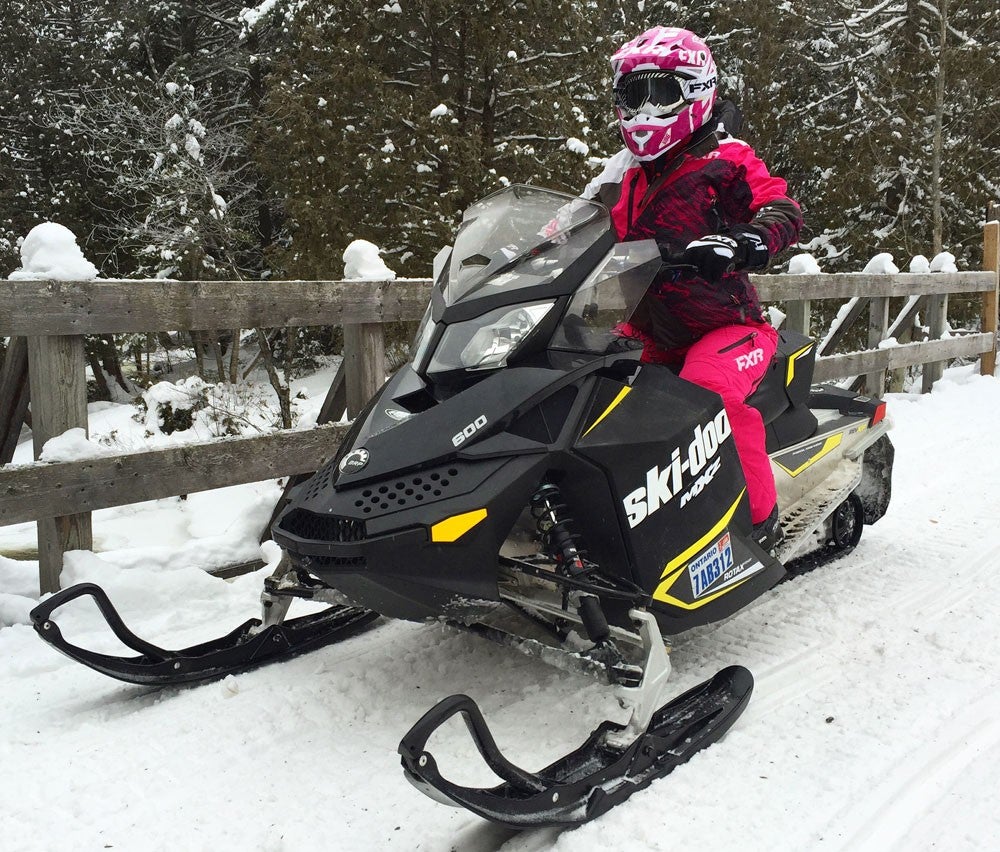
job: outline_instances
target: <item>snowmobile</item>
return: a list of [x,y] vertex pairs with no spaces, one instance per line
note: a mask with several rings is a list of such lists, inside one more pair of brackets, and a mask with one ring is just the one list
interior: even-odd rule
[[[357,418],[332,461],[296,489],[270,530],[285,556],[263,590],[263,615],[216,641],[178,651],[161,650],[130,633],[101,588],[89,583],[59,592],[33,610],[34,627],[55,648],[108,675],[136,683],[161,684],[205,679],[345,638],[380,616],[416,621],[442,620],[568,669],[586,671],[613,686],[632,717],[624,724],[606,721],[578,748],[537,773],[521,769],[502,756],[475,701],[455,694],[429,710],[402,739],[399,747],[405,776],[427,795],[509,827],[571,825],[595,818],[719,739],[744,711],[754,684],[749,670],[734,664],[670,702],[662,703],[670,665],[664,640],[735,614],[789,575],[849,551],[888,507],[893,456],[883,402],[831,385],[813,385],[814,343],[788,331],[751,402],[764,414],[785,539],[769,552],[753,538],[745,481],[720,397],[681,379],[667,367],[640,363],[641,350],[614,330],[637,309],[664,262],[654,241],[619,243],[603,205],[534,187],[513,185],[470,206],[451,246],[436,257],[431,301],[415,338],[412,360],[387,382]],[[503,783],[491,788],[460,786],[443,777],[426,743],[435,730],[453,715],[462,714],[484,760]],[[98,654],[65,641],[51,615],[60,605],[80,596],[93,596],[116,636],[139,654],[129,658]],[[295,597],[332,603],[321,613],[285,620],[289,604]]]

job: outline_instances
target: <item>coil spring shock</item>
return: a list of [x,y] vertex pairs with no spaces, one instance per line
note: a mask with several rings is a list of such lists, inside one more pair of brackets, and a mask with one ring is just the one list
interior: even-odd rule
[[[558,565],[570,577],[580,576],[588,570],[583,561],[581,552],[576,545],[576,536],[570,532],[569,527],[573,519],[565,515],[566,505],[561,502],[561,494],[557,486],[550,484],[543,484],[531,499],[531,509],[537,528],[552,550]],[[597,596],[578,593],[574,602],[584,627],[591,641],[602,646],[610,637],[610,627]],[[570,596],[564,596],[564,605],[568,605]]]
[[531,499],[532,514],[536,521],[536,526],[543,539],[550,547],[560,567],[572,577],[586,571],[580,552],[575,544],[576,538],[568,529],[573,519],[562,514],[568,508],[561,500],[561,494],[557,486],[550,484],[543,484]]

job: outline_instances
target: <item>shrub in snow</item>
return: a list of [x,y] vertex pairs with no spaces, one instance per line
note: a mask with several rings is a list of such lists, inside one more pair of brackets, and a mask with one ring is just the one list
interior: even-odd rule
[[257,434],[280,425],[280,415],[273,406],[273,398],[264,387],[253,384],[209,384],[195,375],[179,383],[160,382],[151,386],[135,401],[138,411],[134,417],[136,421],[144,424],[147,438],[159,435],[172,435],[179,432],[191,432],[194,439]]

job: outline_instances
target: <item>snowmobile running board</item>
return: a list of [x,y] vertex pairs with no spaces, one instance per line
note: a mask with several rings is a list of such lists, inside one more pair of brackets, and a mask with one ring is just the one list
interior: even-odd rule
[[[513,765],[501,754],[477,704],[466,695],[454,695],[440,702],[420,719],[403,738],[399,746],[405,776],[425,794],[445,804],[467,808],[479,816],[509,828],[522,829],[583,824],[603,814],[721,738],[746,708],[753,686],[752,673],[740,666],[730,666],[656,710],[645,732],[624,748],[611,743],[626,727],[609,721],[603,722],[579,748],[534,774]],[[459,786],[443,778],[432,755],[424,749],[433,732],[456,713],[461,713],[480,753],[489,767],[505,783],[489,789]]]
[[[134,684],[158,686],[191,683],[215,678],[315,649],[351,636],[378,617],[378,613],[364,608],[335,605],[319,612],[262,627],[260,619],[250,619],[228,634],[201,644],[178,650],[163,649],[141,639],[129,630],[102,588],[92,583],[82,583],[58,592],[34,608],[30,614],[34,628],[41,638],[65,655],[105,675]],[[133,657],[107,655],[73,645],[65,639],[51,615],[56,609],[73,600],[84,596],[91,596],[117,639],[140,655]]]

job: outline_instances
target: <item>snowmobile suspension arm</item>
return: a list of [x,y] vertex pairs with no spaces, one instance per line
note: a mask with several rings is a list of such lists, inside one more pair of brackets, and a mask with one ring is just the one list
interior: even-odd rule
[[[601,584],[549,571],[525,560],[511,557],[500,557],[500,563],[505,567],[570,589],[625,602],[633,608],[647,608],[651,603],[652,597],[638,587],[628,583],[629,588],[618,588],[609,584]],[[623,587],[628,582],[616,578],[615,582]]]

